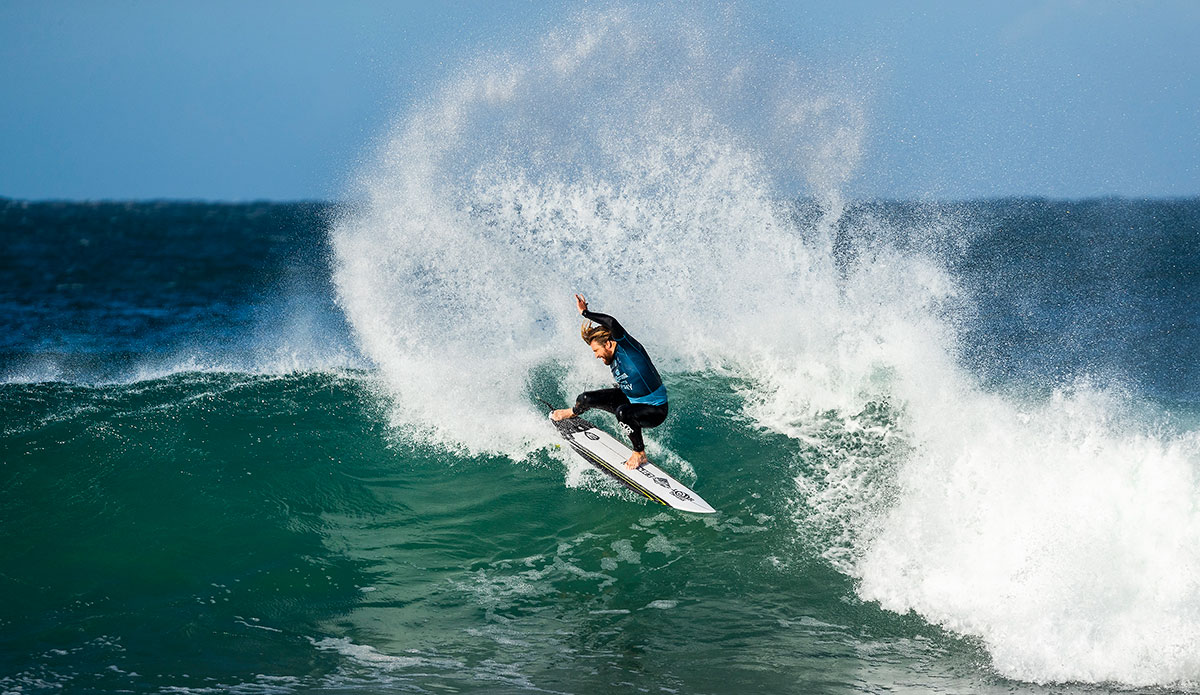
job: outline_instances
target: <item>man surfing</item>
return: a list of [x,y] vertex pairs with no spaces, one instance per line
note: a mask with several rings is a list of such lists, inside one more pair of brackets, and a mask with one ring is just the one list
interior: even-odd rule
[[588,391],[579,395],[573,408],[555,410],[549,414],[552,420],[558,421],[581,415],[591,408],[598,408],[614,414],[618,422],[629,437],[633,452],[625,464],[627,469],[635,469],[648,462],[641,432],[642,428],[652,428],[662,424],[668,413],[667,391],[647,352],[640,343],[626,333],[623,327],[611,316],[589,311],[585,297],[575,294],[577,307],[581,315],[588,320],[581,326],[581,337],[591,348],[596,358],[602,360],[611,370],[616,382],[616,388]]

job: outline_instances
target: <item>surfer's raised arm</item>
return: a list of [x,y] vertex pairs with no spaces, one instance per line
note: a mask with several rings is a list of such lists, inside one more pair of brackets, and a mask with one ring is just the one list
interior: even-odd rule
[[582,316],[606,328],[614,341],[622,340],[626,334],[625,330],[621,325],[614,317],[601,313],[589,311],[586,300],[582,295],[576,294],[577,308]]

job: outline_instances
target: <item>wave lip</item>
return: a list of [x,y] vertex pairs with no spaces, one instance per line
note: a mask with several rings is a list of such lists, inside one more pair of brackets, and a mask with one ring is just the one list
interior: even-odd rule
[[875,531],[848,570],[860,580],[859,595],[895,612],[915,611],[932,622],[982,641],[1000,674],[1030,682],[1114,682],[1137,686],[1186,684],[1200,681],[1200,508],[1194,503],[1200,493],[1200,432],[1159,433],[1122,404],[1123,396],[1083,386],[1057,394],[1047,402],[1019,408],[997,398],[980,396],[924,418],[922,445],[901,467],[894,481],[898,489],[893,506],[874,521]]

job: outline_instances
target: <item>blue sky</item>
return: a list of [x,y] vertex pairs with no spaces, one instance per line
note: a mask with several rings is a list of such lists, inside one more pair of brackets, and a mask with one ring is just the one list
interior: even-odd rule
[[[513,1],[469,2],[75,2],[0,0],[0,196],[21,198],[116,199],[167,198],[230,200],[338,198],[388,126],[462,64],[488,50],[519,52],[574,13],[582,3]],[[751,41],[762,41],[788,60],[860,71],[871,92],[866,155],[850,191],[857,197],[969,198],[1008,195],[1084,196],[1188,196],[1200,191],[1200,1],[879,2],[735,2]]]

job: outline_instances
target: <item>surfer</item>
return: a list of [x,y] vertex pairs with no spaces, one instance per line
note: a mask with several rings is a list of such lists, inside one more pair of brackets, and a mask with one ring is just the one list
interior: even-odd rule
[[641,430],[658,426],[664,421],[668,413],[667,391],[647,352],[640,343],[630,336],[616,319],[608,315],[589,311],[584,297],[576,294],[577,307],[581,315],[588,320],[581,326],[581,337],[591,348],[596,358],[602,360],[611,370],[616,382],[616,388],[588,391],[579,395],[573,408],[554,410],[550,415],[553,420],[557,421],[581,415],[592,407],[613,413],[632,443],[632,453],[625,465],[627,469],[635,469],[648,462]]

